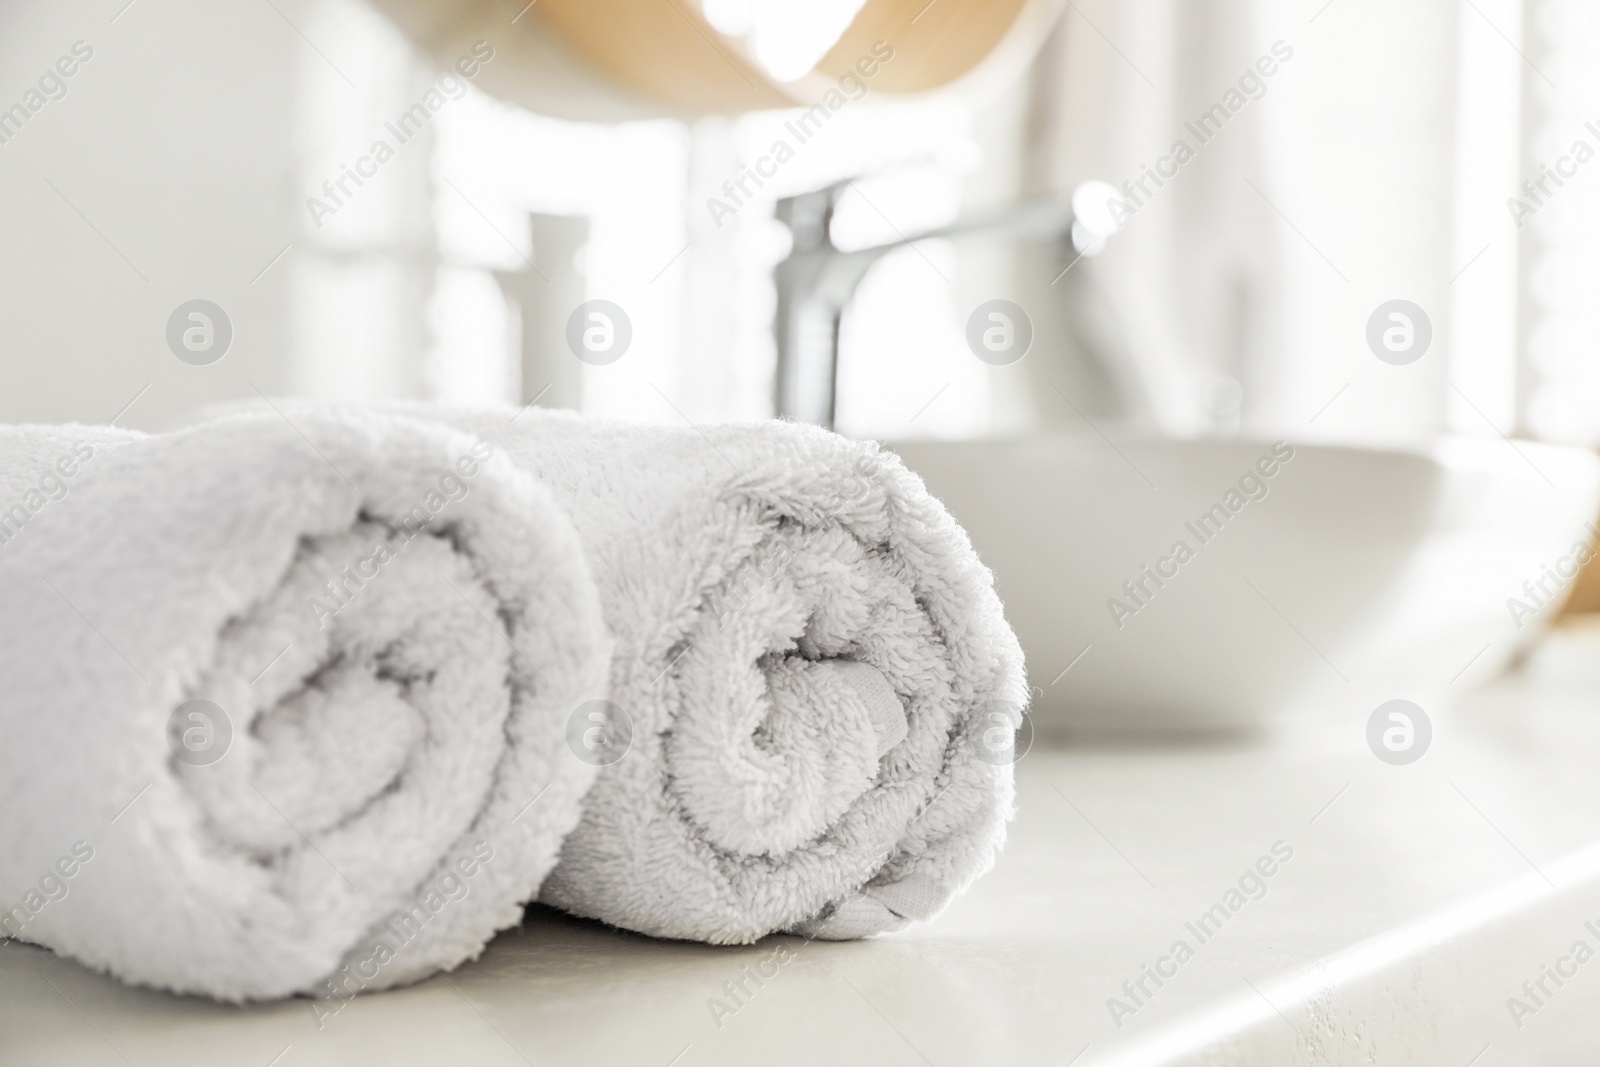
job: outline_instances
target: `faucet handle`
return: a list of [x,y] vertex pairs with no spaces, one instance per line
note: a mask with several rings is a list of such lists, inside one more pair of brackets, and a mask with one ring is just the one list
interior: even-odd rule
[[830,232],[832,218],[837,205],[849,183],[849,179],[842,179],[829,185],[777,200],[774,212],[776,219],[784,224],[792,231],[792,252],[809,252],[834,250]]

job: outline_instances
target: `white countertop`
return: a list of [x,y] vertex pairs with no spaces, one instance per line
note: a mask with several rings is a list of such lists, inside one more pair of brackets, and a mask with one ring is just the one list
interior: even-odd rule
[[[1600,961],[1582,967],[1517,1026],[1505,1001],[1582,938],[1599,951],[1600,931],[1600,849],[1600,785],[1600,634],[1563,632],[1518,675],[1434,718],[1433,748],[1415,765],[1391,767],[1365,749],[1366,706],[1339,713],[1298,739],[1244,747],[1035,749],[1019,763],[1019,815],[999,866],[937,920],[876,941],[836,944],[777,938],[743,950],[654,941],[536,908],[474,963],[409,989],[361,997],[319,1024],[307,1000],[240,1009],[125,987],[29,945],[0,948],[0,1064],[188,1064],[293,1067],[341,1063],[462,1064],[889,1064],[1319,1063],[1493,1065],[1572,1062],[1600,1045]],[[1281,840],[1294,852],[1203,945],[1189,927]],[[1195,952],[1117,1028],[1107,1003],[1182,937]],[[784,943],[793,955],[733,1013],[714,1019],[710,999],[737,1006],[723,987]]]

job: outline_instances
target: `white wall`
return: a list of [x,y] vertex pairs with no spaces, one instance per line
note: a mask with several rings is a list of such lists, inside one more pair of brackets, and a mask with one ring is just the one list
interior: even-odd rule
[[[79,39],[94,53],[67,82],[67,96],[44,105],[0,153],[0,421],[107,421],[144,389],[120,425],[158,427],[199,402],[279,391],[288,383],[284,364],[287,274],[284,261],[258,275],[296,235],[291,113],[297,57],[309,46],[269,3],[215,4],[194,0],[141,0],[122,11],[125,0],[88,3],[9,2],[0,7],[0,107],[10,107]],[[181,302],[206,298],[224,307],[235,329],[231,350],[212,366],[196,367],[177,360],[164,342],[167,317]],[[273,0],[291,18],[301,11],[292,0]]]

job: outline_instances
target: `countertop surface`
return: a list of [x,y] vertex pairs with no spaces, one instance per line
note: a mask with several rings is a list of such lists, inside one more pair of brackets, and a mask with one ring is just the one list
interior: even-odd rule
[[[1575,941],[1600,944],[1600,860],[1600,632],[1562,630],[1516,673],[1434,717],[1430,750],[1411,765],[1387,765],[1366,748],[1367,707],[1348,709],[1272,742],[1184,747],[1034,747],[1018,764],[1019,815],[998,866],[937,919],[871,942],[823,943],[782,936],[743,949],[654,941],[536,907],[474,962],[410,988],[357,998],[331,1014],[305,1000],[242,1008],[126,987],[34,946],[0,947],[0,1064],[98,1065],[611,1064],[675,1067],[728,1063],[925,1065],[1216,1062],[1494,1065],[1591,1062],[1600,1046],[1600,967],[1571,962]],[[1577,972],[1536,999],[1522,989],[1549,965]]]

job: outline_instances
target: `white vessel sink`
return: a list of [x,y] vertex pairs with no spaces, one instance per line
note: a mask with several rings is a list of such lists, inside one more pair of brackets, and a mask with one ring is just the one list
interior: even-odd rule
[[[1576,571],[1575,545],[1587,545],[1600,497],[1600,461],[1589,451],[1491,438],[1449,438],[1426,450],[1407,451],[1296,444],[1289,447],[1245,439],[1179,440],[1086,433],[1014,441],[910,442],[891,445],[964,524],[997,583],[1028,658],[1037,726],[1087,732],[1196,732],[1249,730],[1312,709],[1372,708],[1391,697],[1409,699],[1428,709],[1502,667],[1516,649],[1538,634],[1565,594],[1544,568]],[[1220,504],[1224,509],[1203,526],[1199,519]],[[1512,612],[1513,596],[1528,606]]]

